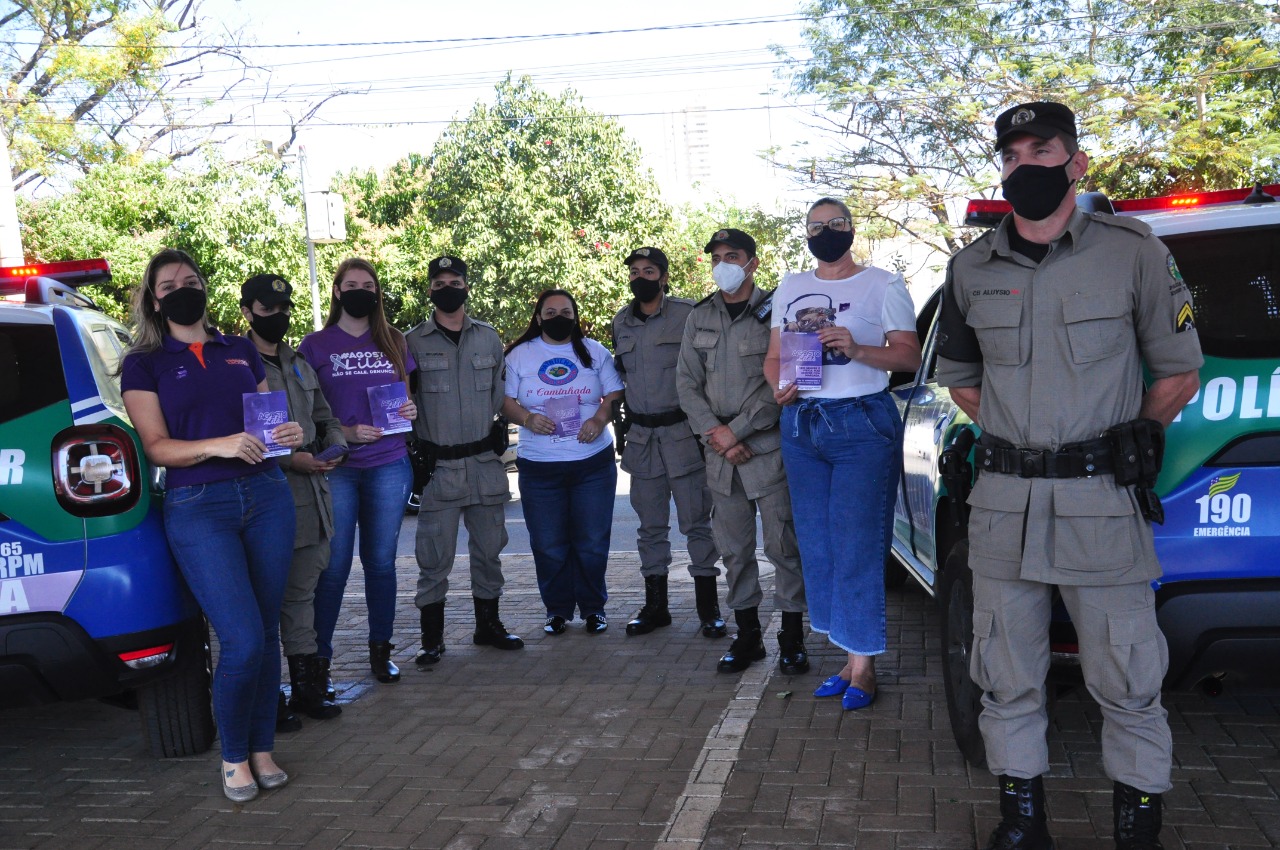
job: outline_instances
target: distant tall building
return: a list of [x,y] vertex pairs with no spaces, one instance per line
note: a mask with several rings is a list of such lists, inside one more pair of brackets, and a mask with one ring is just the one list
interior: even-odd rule
[[697,106],[666,114],[664,118],[664,170],[670,174],[673,187],[686,188],[697,182],[709,180],[712,171],[706,107]]

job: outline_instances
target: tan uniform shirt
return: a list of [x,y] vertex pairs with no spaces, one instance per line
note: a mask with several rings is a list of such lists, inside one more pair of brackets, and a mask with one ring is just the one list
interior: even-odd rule
[[[441,446],[464,444],[487,438],[503,401],[503,346],[495,329],[489,325],[465,315],[459,343],[455,345],[430,318],[412,329],[405,337],[418,369],[418,383],[415,400],[420,413],[414,424],[415,436]],[[458,460],[438,460],[434,475],[421,497],[421,510],[426,511],[477,504],[493,505],[511,500],[504,464],[496,454],[487,450],[478,455]]]
[[735,470],[749,499],[756,499],[786,487],[778,422],[781,410],[764,375],[763,364],[770,337],[770,326],[751,315],[768,294],[757,288],[751,294],[748,308],[736,318],[731,318],[719,291],[695,306],[685,324],[677,373],[678,396],[694,432],[700,436],[720,424],[727,424],[737,438],[748,446],[755,457],[736,468],[714,451],[706,451],[708,486],[715,493],[730,495]]
[[[675,379],[686,320],[694,308],[692,300],[665,296],[656,312],[643,321],[636,316],[634,302],[629,303],[613,318],[612,331],[617,370],[625,382],[625,399],[628,411],[651,415],[666,413],[681,408]],[[637,478],[680,477],[704,469],[704,460],[689,421],[652,429],[632,421],[620,465],[627,472]]]
[[[314,369],[287,344],[282,341],[277,348],[282,366],[278,367],[264,358],[267,383],[271,391],[286,390],[290,417],[303,428],[302,445],[310,445],[319,435],[321,448],[347,444],[339,422],[322,392]],[[292,471],[287,458],[280,458],[294,496],[296,515],[295,548],[309,547],[333,536],[332,502],[329,483],[325,474],[309,474]]]
[[[949,268],[945,294],[976,334],[982,359],[971,363],[946,358],[947,342],[940,342],[937,379],[943,386],[981,386],[980,426],[987,432],[1024,448],[1056,450],[1065,444],[1097,438],[1109,427],[1137,418],[1142,403],[1144,363],[1154,380],[1197,369],[1204,363],[1190,314],[1190,295],[1167,249],[1141,221],[1076,210],[1066,230],[1039,265],[1011,250],[1008,235],[1011,217],[954,256]],[[970,537],[974,571],[995,577],[1084,586],[1152,580],[1160,575],[1149,524],[1141,517],[1132,488],[1118,487],[1109,474],[1079,479],[1026,479],[1004,474],[981,474],[971,496]]]

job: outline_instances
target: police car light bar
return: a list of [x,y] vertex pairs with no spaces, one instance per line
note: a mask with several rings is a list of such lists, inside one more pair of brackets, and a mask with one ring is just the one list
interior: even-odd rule
[[[1192,208],[1242,202],[1254,192],[1254,188],[1241,188],[1126,200],[1113,200],[1112,204],[1117,214]],[[1007,201],[990,199],[975,199],[968,202],[963,224],[970,226],[993,227],[1012,209]],[[1261,187],[1262,193],[1275,197],[1280,197],[1280,183]]]
[[0,268],[0,286],[5,291],[13,291],[12,283],[20,282],[24,285],[26,280],[35,277],[44,277],[53,279],[65,285],[76,286],[106,281],[111,279],[111,274],[107,260],[100,258],[93,259],[65,261],[5,267]]

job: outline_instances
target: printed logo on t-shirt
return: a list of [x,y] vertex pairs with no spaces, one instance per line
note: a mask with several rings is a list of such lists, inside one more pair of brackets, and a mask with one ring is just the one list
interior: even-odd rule
[[578,375],[578,368],[570,359],[556,357],[543,362],[536,373],[542,382],[554,386],[560,386],[572,382]]
[[[823,329],[837,326],[836,318],[837,310],[833,308],[831,296],[821,293],[804,293],[785,306],[783,331],[795,333],[816,333]],[[824,348],[822,358],[823,365],[843,365],[852,361],[847,356],[840,352]],[[841,303],[840,312],[846,311],[850,305]]]
[[387,373],[394,374],[396,369],[389,359],[380,351],[365,351],[361,352],[348,352],[331,354],[330,359],[332,366],[332,375],[336,378],[358,375],[381,374]]
[[249,367],[249,363],[245,360],[240,358],[227,358],[224,362],[228,365]]

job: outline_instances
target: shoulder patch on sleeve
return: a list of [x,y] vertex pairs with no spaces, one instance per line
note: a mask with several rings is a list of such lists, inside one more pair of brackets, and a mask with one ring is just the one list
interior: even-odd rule
[[1178,309],[1175,332],[1180,333],[1195,329],[1195,320],[1193,310],[1190,301],[1184,301],[1182,305]]

